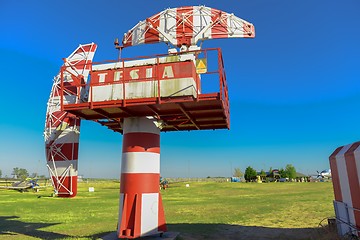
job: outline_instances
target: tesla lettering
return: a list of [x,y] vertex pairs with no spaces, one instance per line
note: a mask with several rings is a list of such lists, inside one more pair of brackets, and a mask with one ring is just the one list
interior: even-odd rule
[[120,81],[120,80],[122,77],[123,71],[115,71],[114,74],[114,83],[116,81]]
[[132,80],[133,79],[139,79],[139,71],[141,70],[137,69],[133,69],[135,70],[131,70],[129,74]]
[[108,73],[100,73],[98,74],[99,78],[99,83],[104,83],[105,82],[105,78]]
[[173,70],[171,66],[166,66],[164,67],[164,71],[162,77],[163,78],[172,78],[174,77]]

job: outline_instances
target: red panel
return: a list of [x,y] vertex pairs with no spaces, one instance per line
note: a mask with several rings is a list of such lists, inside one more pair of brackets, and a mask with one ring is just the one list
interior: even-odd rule
[[141,233],[141,204],[142,206],[141,194],[124,194],[124,202],[123,206],[119,206],[120,208],[123,207],[122,216],[118,216],[120,217],[119,221],[121,221],[118,226],[119,230],[118,238],[125,238],[127,239],[140,237]]
[[[147,78],[150,79],[155,76],[154,75],[155,71],[154,66],[144,66],[140,67],[137,67],[121,69],[120,71],[123,70],[122,79],[123,80],[127,81],[138,80],[146,80]],[[152,76],[147,77],[146,74],[147,69],[152,69]],[[112,83],[113,81],[113,76],[112,78]]]
[[124,134],[123,141],[123,152],[147,152],[160,153],[160,135],[151,133],[135,132],[134,133],[130,133]]
[[123,41],[123,46],[126,47],[133,45],[132,44],[132,32],[134,31],[131,31],[127,33],[124,37],[124,39],[127,39],[126,45]]
[[222,15],[226,15],[227,13],[221,11],[216,9],[212,9],[212,21],[215,23],[211,29],[212,34],[212,38],[228,38],[227,22],[222,22],[221,14]]
[[[77,86],[79,86],[79,84],[77,84],[74,82],[64,82],[63,85],[64,85],[63,90],[63,94],[64,96],[69,95],[76,95],[77,93]],[[59,84],[55,87],[59,90],[53,92],[51,97],[56,97],[60,96],[61,92],[61,84]]]
[[[48,116],[47,118],[47,122],[46,127],[49,128],[49,127],[56,128],[60,125],[60,123],[64,122],[68,123],[69,126],[80,126],[80,124],[81,120],[76,117],[75,115],[62,111],[56,111],[51,114],[52,116],[52,121],[54,121],[50,123],[50,120]],[[50,125],[51,123],[51,127]]]
[[[168,79],[172,77],[169,77],[170,70],[171,71],[172,70],[174,77],[172,78],[184,78],[191,77],[195,78],[195,76],[193,75],[195,68],[194,63],[192,62],[177,62],[175,63],[171,63],[163,64],[159,65],[159,70],[160,76],[158,77],[162,80]],[[169,68],[170,66],[171,68],[171,69]]]
[[159,37],[159,33],[156,29],[159,27],[160,23],[159,19],[160,17],[159,13],[157,16],[151,17],[151,21],[150,19],[146,19],[146,22],[151,25],[153,26],[148,28],[145,34],[145,43],[155,43],[160,41]]
[[342,202],[342,194],[340,184],[340,180],[337,165],[336,159],[336,155],[340,152],[343,147],[339,147],[333,152],[329,158],[331,171],[332,177],[333,186],[335,198],[336,201],[338,201]]
[[123,193],[129,194],[144,193],[158,193],[159,191],[159,186],[160,174],[148,173],[122,173],[121,175],[120,188],[120,192]]
[[[152,76],[148,76],[150,80],[154,75],[154,67],[152,66],[142,66],[144,67],[128,68],[121,68],[114,70],[109,70],[97,71],[91,72],[91,85],[94,86],[109,84],[118,83],[122,83],[125,79],[125,81],[138,80],[146,80],[146,70],[149,69],[153,69],[152,72]],[[101,77],[103,78],[103,82],[100,82]],[[116,74],[117,79],[114,78],[116,72],[117,76]]]
[[[353,207],[357,209],[360,209],[360,194],[359,177],[357,171],[357,167],[354,152],[360,145],[360,142],[355,142],[349,149],[345,154],[346,166],[347,171],[351,197]],[[356,226],[360,228],[360,212],[358,211],[354,211]]]
[[52,123],[50,120],[50,116],[47,116],[46,128],[53,127],[51,128],[55,128],[58,127],[63,120],[66,116],[67,115],[66,112],[60,111],[56,111],[51,114],[52,116]]
[[[177,12],[176,25],[177,26],[176,30],[177,42],[177,46],[185,45],[190,46],[191,44],[191,39],[193,35],[193,17],[192,13],[193,11],[193,7],[180,7],[182,8],[177,8]],[[184,19],[180,16],[184,16],[181,14],[187,14],[187,17],[188,18]]]
[[248,31],[248,26],[246,26],[245,22],[243,25],[244,34],[243,37],[246,38],[255,38],[255,29],[254,25],[251,24],[250,26],[251,32],[253,34],[249,35],[245,33]]
[[[187,61],[189,62],[180,62],[163,64],[150,66],[146,66],[116,69],[117,70],[109,70],[95,71],[91,72],[91,86],[95,86],[107,84],[112,83],[119,83],[123,81],[127,82],[130,81],[143,81],[150,78],[146,78],[146,69],[152,68],[153,79],[158,79],[155,75],[157,71],[156,68],[158,68],[159,76],[157,77],[161,80],[173,78],[186,78],[191,77],[195,79],[196,77],[195,73],[196,69],[193,62]],[[114,81],[115,72],[120,72],[121,78],[122,81]],[[104,76],[104,82],[99,82],[101,76]]]
[[82,47],[77,49],[76,53],[91,52],[95,52],[97,45],[95,44],[89,44],[87,45],[82,45]]
[[159,207],[158,220],[158,231],[161,231],[166,232],[167,230],[165,216],[163,207],[161,194],[159,192],[159,204],[158,209]]
[[[91,77],[90,76],[91,80],[90,84],[93,86],[96,85],[100,85],[106,83],[110,83],[114,82],[114,70],[104,70],[102,71],[94,71],[90,73]],[[104,78],[104,82],[100,82],[100,80],[102,77]],[[118,71],[123,71],[121,70],[120,70]],[[105,73],[107,75],[104,75]],[[104,77],[102,76],[106,76]]]
[[71,84],[67,82],[65,84],[64,82],[63,94],[64,96],[69,95],[77,95],[77,86],[74,85],[76,84]]
[[46,149],[46,153],[47,159],[48,161],[52,161],[52,156],[54,159],[54,161],[60,161],[73,160],[77,160],[78,158],[78,148],[79,144],[77,143],[66,143],[62,144],[55,144],[55,149],[53,146],[53,150],[54,151],[50,152],[50,145],[47,144]]
[[[143,193],[159,193],[159,180],[160,174],[137,174],[121,173],[121,180],[120,193],[124,193],[124,205],[119,207],[122,207],[122,216],[119,216],[121,223],[119,226],[119,238],[133,238],[140,237],[141,231],[141,197]],[[161,201],[161,196],[159,196],[159,200],[158,231],[166,231],[165,218],[163,209]]]
[[[52,176],[53,181],[55,186],[54,185],[54,189],[57,189],[58,193],[58,196],[61,197],[71,198],[76,196],[77,194],[77,176],[67,176],[63,179],[60,177],[58,177],[59,181],[62,184],[59,184],[56,177],[54,176]],[[69,190],[71,190],[73,194],[71,195],[70,196]]]
[[68,63],[70,63],[73,68],[74,66],[74,68],[82,70],[85,69],[89,70],[91,68],[92,62],[91,60],[87,60],[83,59],[84,60],[78,60],[68,61]]

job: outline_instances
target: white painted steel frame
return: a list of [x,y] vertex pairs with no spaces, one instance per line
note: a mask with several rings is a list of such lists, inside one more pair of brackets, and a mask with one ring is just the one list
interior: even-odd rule
[[336,217],[337,224],[339,236],[344,236],[349,233],[354,235],[357,236],[357,231],[359,233],[360,229],[355,226],[351,221],[350,216],[355,211],[360,212],[360,209],[358,209],[351,207],[347,204],[344,202],[333,200]]
[[[48,149],[47,154],[47,166],[54,188],[55,194],[67,194],[72,195],[73,191],[72,186],[73,176],[77,176],[77,159],[73,159],[78,155],[78,150],[74,145],[79,143],[80,123],[80,119],[74,117],[74,122],[70,124],[64,121],[68,113],[60,110],[63,103],[75,103],[78,99],[82,99],[87,96],[78,97],[73,93],[62,88],[62,78],[69,83],[73,82],[73,76],[80,78],[86,83],[91,67],[92,60],[96,49],[96,44],[92,43],[91,44],[79,45],[79,47],[65,59],[63,67],[66,71],[62,71],[54,78],[52,87],[47,105],[47,109],[44,133],[45,144]],[[67,143],[73,144],[72,145],[71,159],[68,159],[61,148]],[[67,187],[63,184],[67,176],[69,179],[70,187]],[[86,92],[78,89],[77,94],[82,94]],[[55,156],[60,156],[62,161],[55,160]],[[60,188],[67,192],[59,192]]]
[[[185,37],[190,38],[191,43],[190,46],[194,46],[200,41],[217,38],[234,38],[255,37],[254,25],[234,15],[216,9],[203,6],[192,6],[194,7],[173,8],[165,10],[145,20],[141,21],[125,34],[122,42],[124,46],[132,46],[146,43],[163,42],[179,47],[185,43],[181,40]],[[154,40],[154,36],[152,35],[150,40],[148,40],[146,34],[150,31],[155,31],[159,35],[157,40]],[[186,36],[190,33],[181,32],[180,34],[177,29],[182,27],[184,29],[189,27],[192,31],[191,36]],[[211,31],[216,28],[221,26],[221,30]]]

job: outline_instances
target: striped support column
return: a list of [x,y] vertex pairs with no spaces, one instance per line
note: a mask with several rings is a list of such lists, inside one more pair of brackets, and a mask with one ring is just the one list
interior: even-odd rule
[[[333,184],[335,199],[339,204],[335,204],[337,218],[349,224],[339,223],[338,228],[340,235],[345,235],[350,231],[354,234],[360,236],[360,170],[360,142],[355,142],[355,143],[337,148],[329,158],[332,175]],[[349,227],[350,224],[353,227]]]
[[119,216],[117,234],[119,238],[134,238],[162,233],[166,231],[165,218],[163,209],[161,196],[159,192],[160,164],[160,131],[157,121],[151,118],[145,117],[129,118],[124,119],[123,130],[123,147],[121,173]]
[[55,193],[60,197],[74,197],[77,195],[78,161],[79,132],[80,128],[80,119],[65,112],[61,118],[62,122],[57,127],[52,130],[53,133],[46,144],[46,151],[47,165],[50,172]]

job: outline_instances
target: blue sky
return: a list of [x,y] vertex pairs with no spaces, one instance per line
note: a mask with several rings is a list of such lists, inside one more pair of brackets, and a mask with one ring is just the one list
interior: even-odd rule
[[[258,170],[283,167],[287,164],[293,164],[299,172],[310,173],[329,168],[328,157],[336,147],[360,140],[359,108],[360,102],[360,13],[360,4],[359,0],[327,1],[298,0],[204,1],[96,1],[10,1],[0,0],[0,64],[1,76],[0,161],[3,176],[10,175],[14,167],[26,168],[30,173],[35,172],[46,174],[43,133],[47,101],[50,93],[53,78],[58,72],[63,58],[68,56],[79,44],[94,42],[99,45],[94,60],[99,61],[117,58],[117,53],[113,47],[113,38],[120,37],[138,22],[167,8],[194,5],[203,5],[229,12],[254,24],[256,29],[256,39],[232,39],[210,40],[204,43],[203,47],[222,47],[230,96],[231,130],[179,132],[161,133],[161,174],[166,177],[187,177],[230,176],[233,168],[239,167],[243,170],[249,165]],[[92,122],[83,121],[81,128],[79,159],[79,174],[89,177],[104,177],[119,178],[120,171],[122,136]],[[165,53],[167,48],[163,43],[126,48],[123,52],[124,58],[155,53]]]

